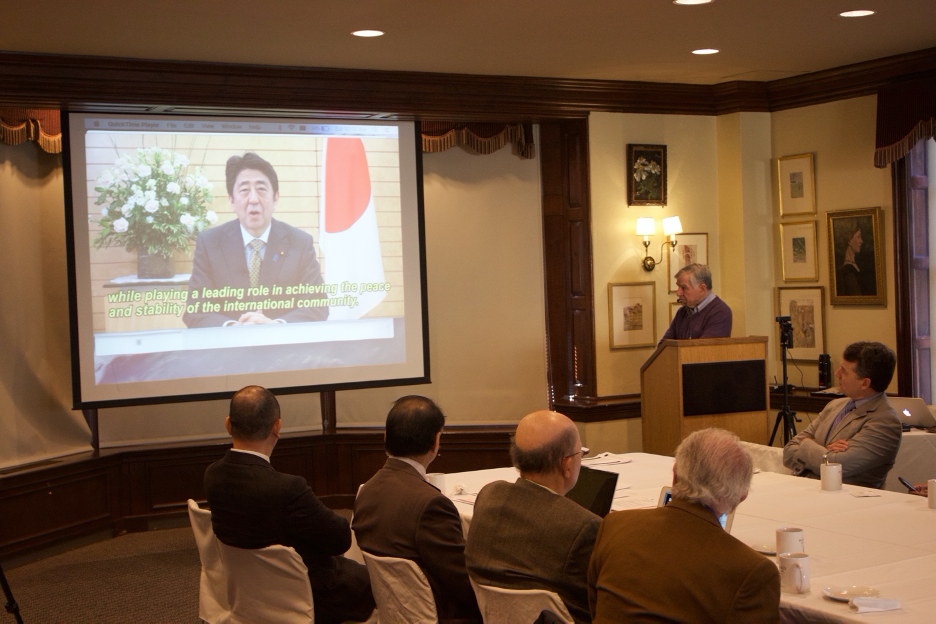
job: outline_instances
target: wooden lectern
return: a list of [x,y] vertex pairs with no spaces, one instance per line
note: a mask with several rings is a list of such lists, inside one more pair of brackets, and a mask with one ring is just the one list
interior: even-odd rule
[[641,368],[641,404],[643,453],[673,455],[678,444],[691,432],[710,427],[719,427],[733,432],[745,441],[761,444],[767,444],[769,431],[768,412],[769,404],[766,362],[767,336],[752,336],[739,338],[717,338],[662,341]]

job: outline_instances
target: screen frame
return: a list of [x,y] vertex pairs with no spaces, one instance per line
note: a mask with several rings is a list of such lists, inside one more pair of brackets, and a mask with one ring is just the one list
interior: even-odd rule
[[[173,113],[116,113],[110,108],[83,107],[74,111],[63,109],[61,117],[63,148],[62,152],[64,195],[66,252],[73,409],[90,409],[229,399],[238,390],[234,389],[207,392],[171,394],[112,399],[85,399],[82,390],[82,364],[79,287],[72,166],[72,115],[131,115],[135,117],[175,117]],[[419,289],[419,312],[421,332],[421,353],[414,358],[422,361],[422,375],[319,384],[268,386],[272,393],[282,395],[425,384],[431,383],[428,306],[425,213],[423,179],[422,145],[419,121],[379,119],[375,122],[411,123],[413,128],[415,215],[416,246]],[[368,121],[354,118],[343,119],[329,116],[285,117],[272,113],[268,116],[250,115],[248,119],[287,121],[300,121],[305,123],[362,124]],[[200,118],[243,118],[235,110],[211,115],[184,114],[180,116]]]

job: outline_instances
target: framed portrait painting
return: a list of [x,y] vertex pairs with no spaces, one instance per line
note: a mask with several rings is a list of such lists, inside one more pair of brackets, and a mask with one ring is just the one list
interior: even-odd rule
[[829,247],[830,297],[832,305],[886,305],[886,281],[883,236],[883,223],[880,207],[862,209],[827,212]]
[[693,263],[708,265],[708,233],[681,233],[676,235],[677,243],[675,248],[670,247],[667,256],[668,292],[672,293],[676,291],[675,273],[684,267]]
[[819,277],[817,250],[816,221],[811,221],[780,223],[782,272],[783,280],[788,282],[795,281],[818,281]]
[[633,206],[651,205],[656,206],[665,206],[667,202],[667,172],[666,145],[645,145],[627,144],[627,179],[628,205]]
[[825,352],[824,286],[810,286],[808,287],[777,287],[777,316],[790,316],[793,329],[793,346],[789,351],[790,358],[794,360],[816,362],[819,355]]
[[780,216],[811,214],[816,214],[813,158],[812,154],[800,154],[802,155],[787,156],[778,159],[778,170],[780,209]]
[[608,283],[610,348],[621,349],[645,347],[652,347],[656,345],[655,317],[655,282],[641,282],[637,283]]

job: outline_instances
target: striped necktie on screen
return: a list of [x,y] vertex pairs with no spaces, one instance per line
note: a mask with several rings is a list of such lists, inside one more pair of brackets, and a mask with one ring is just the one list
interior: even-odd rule
[[261,261],[261,250],[264,244],[263,240],[256,238],[249,243],[252,248],[249,265],[249,271],[250,287],[257,287],[259,284],[259,280]]
[[833,431],[847,414],[856,408],[856,402],[853,400],[849,400],[843,409],[838,414],[833,421],[827,433],[826,443],[827,445]]

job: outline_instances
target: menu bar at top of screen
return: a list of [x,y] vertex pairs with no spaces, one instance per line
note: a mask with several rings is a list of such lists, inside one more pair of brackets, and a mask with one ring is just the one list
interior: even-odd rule
[[337,124],[325,123],[305,123],[298,121],[263,121],[257,120],[243,121],[221,120],[144,118],[133,119],[101,117],[87,117],[84,121],[86,131],[91,132],[99,131],[108,132],[118,131],[177,132],[203,133],[288,134],[359,137],[398,138],[398,129],[396,125]]

